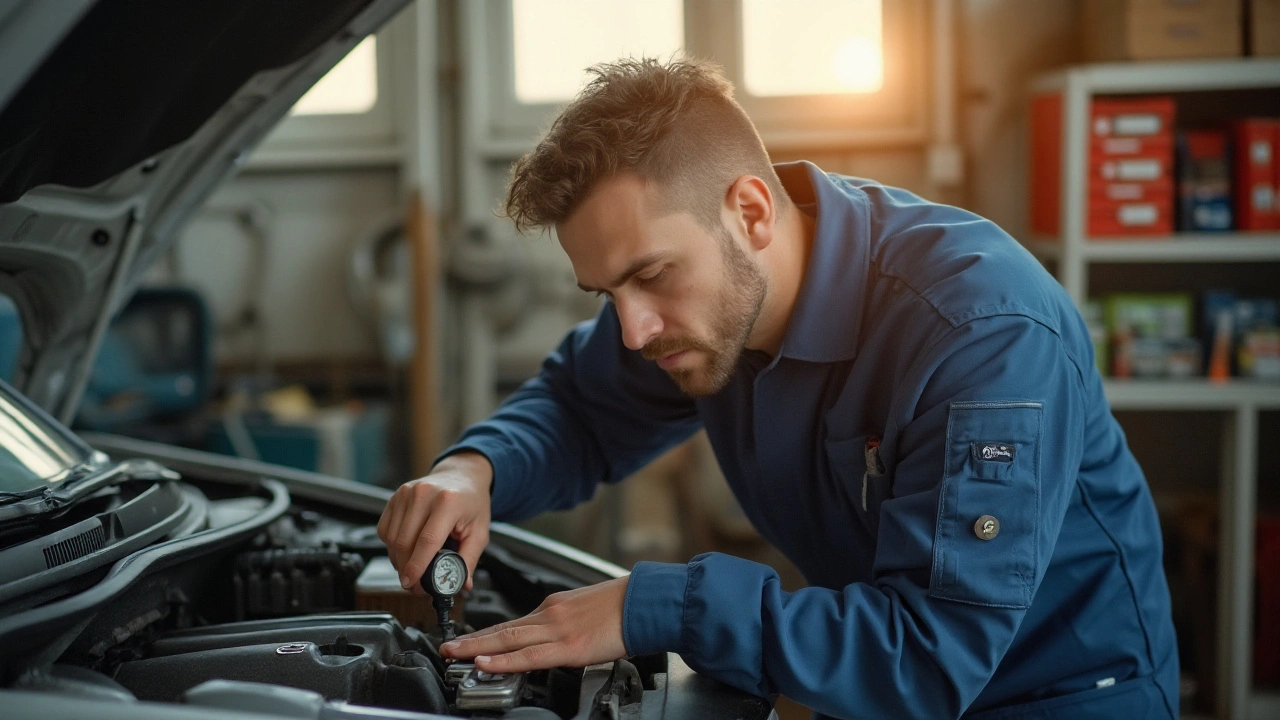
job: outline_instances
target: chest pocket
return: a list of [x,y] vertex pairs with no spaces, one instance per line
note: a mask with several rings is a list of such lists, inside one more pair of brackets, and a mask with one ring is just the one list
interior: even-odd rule
[[930,582],[930,596],[988,606],[1025,608],[1030,605],[1038,570],[1038,531],[1041,487],[1039,463],[1043,408],[1039,402],[954,402],[949,409],[943,482],[940,494]]
[[847,439],[825,441],[828,462],[835,480],[847,503],[853,506],[859,518],[874,539],[878,531],[878,516],[881,503],[887,498],[889,482],[884,465],[879,459],[877,451],[869,454],[868,443],[874,439],[870,434]]

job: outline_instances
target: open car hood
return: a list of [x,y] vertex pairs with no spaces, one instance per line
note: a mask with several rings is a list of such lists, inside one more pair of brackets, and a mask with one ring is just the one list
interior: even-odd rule
[[111,317],[125,304],[144,271],[176,236],[184,223],[304,93],[360,41],[390,19],[408,0],[41,0],[0,0],[0,290],[17,305],[24,334],[13,383],[22,393],[65,423],[73,416],[99,344]]

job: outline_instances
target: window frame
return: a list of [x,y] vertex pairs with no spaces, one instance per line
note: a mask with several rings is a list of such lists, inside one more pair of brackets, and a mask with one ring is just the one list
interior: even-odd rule
[[[927,48],[932,29],[929,23],[929,0],[886,0],[882,1],[883,45],[885,56],[884,83],[878,92],[768,97],[753,96],[745,90],[742,34],[743,12],[741,0],[684,0],[685,51],[697,57],[711,57],[721,64],[737,90],[737,98],[756,125],[769,150],[789,150],[810,148],[835,149],[872,145],[927,144],[930,130],[928,69],[931,59]],[[511,0],[485,0],[479,6],[467,37],[472,67],[480,87],[473,96],[478,118],[483,117],[481,147],[491,156],[513,151],[533,143],[533,136],[547,127],[562,103],[522,103],[516,98],[514,76],[514,18]]]
[[260,144],[249,161],[250,166],[356,164],[366,161],[395,160],[401,147],[397,123],[397,33],[398,19],[386,25],[375,36],[376,97],[373,106],[364,112],[303,115],[290,115],[281,120]]

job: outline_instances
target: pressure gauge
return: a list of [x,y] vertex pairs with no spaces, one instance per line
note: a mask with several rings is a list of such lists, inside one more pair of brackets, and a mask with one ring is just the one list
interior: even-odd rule
[[431,596],[433,605],[440,623],[442,640],[447,641],[453,639],[454,635],[453,623],[450,616],[455,596],[462,591],[468,576],[466,564],[462,557],[454,550],[446,548],[438,551],[420,580],[421,587]]
[[462,590],[467,578],[467,570],[464,560],[457,552],[450,550],[442,550],[435,557],[429,567],[423,583],[424,589],[434,596],[454,596]]

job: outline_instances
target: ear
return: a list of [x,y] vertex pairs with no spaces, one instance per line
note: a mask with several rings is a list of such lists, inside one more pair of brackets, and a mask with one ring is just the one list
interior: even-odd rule
[[728,222],[735,226],[754,248],[759,250],[768,246],[772,240],[777,216],[776,200],[765,182],[755,175],[742,175],[734,181],[726,193],[724,209],[729,216]]

